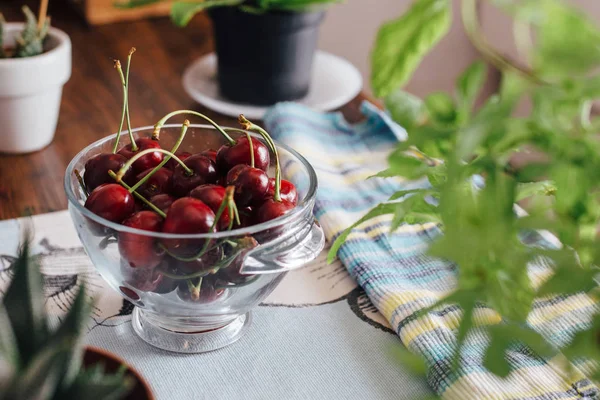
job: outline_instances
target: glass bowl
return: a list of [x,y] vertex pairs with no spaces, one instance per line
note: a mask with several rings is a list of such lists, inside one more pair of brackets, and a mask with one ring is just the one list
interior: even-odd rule
[[[90,145],[77,154],[67,167],[64,184],[69,203],[69,211],[80,239],[93,264],[111,287],[136,306],[132,318],[133,328],[143,340],[162,349],[186,353],[211,351],[234,342],[247,330],[251,320],[251,310],[271,293],[288,271],[302,266],[316,258],[324,246],[324,233],[312,215],[317,187],[317,178],[314,170],[304,157],[285,145],[276,144],[280,156],[283,177],[295,184],[298,192],[298,206],[282,217],[254,226],[209,234],[167,234],[134,229],[110,222],[84,208],[85,196],[76,179],[74,169],[83,174],[86,161],[95,154],[111,152],[115,134]],[[196,153],[210,148],[217,149],[226,142],[211,125],[191,125],[179,150]],[[149,241],[153,252],[161,259],[158,265],[132,265],[122,257],[119,248],[126,239],[128,248],[148,248]],[[163,148],[171,149],[180,133],[181,125],[166,125],[161,129],[160,143]],[[187,248],[199,249],[197,254],[184,256],[168,253],[161,244],[171,240],[185,241]],[[150,137],[154,127],[144,127],[134,130],[135,137]],[[274,176],[274,156],[272,158],[269,176]],[[125,133],[121,136],[123,145],[129,141]]]

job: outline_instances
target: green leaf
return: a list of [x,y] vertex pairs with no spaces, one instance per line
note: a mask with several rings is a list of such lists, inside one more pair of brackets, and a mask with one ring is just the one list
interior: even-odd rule
[[9,317],[4,307],[0,303],[0,361],[3,359],[11,367],[16,368],[20,363],[20,358],[18,353],[17,340],[11,326]]
[[581,292],[587,292],[597,287],[597,284],[594,279],[598,274],[598,270],[594,269],[586,269],[575,267],[570,265],[566,266],[558,266],[554,273],[539,289],[536,296],[540,297],[552,294],[556,294],[569,295]]
[[539,71],[548,76],[557,76],[573,74],[583,74],[600,65],[600,31],[595,23],[585,14],[576,8],[561,1],[553,0],[540,0],[537,5],[542,15],[539,21],[535,21],[537,41],[535,48],[534,67]]
[[277,10],[297,12],[312,12],[321,10],[331,5],[332,4],[341,2],[343,0],[258,0],[258,6],[264,10]]
[[186,26],[195,14],[206,9],[214,7],[234,6],[243,3],[244,0],[207,0],[203,1],[179,1],[172,4],[171,11],[171,19],[175,25],[182,27]]
[[451,23],[451,3],[447,0],[416,0],[408,11],[398,19],[387,23],[382,26],[378,33],[371,59],[371,82],[375,95],[379,97],[386,97],[399,87],[403,86],[409,79],[427,52],[447,33]]
[[113,3],[114,8],[124,9],[128,9],[141,7],[161,2],[165,2],[167,0],[130,0],[126,1],[117,1]]
[[456,106],[452,97],[444,92],[437,92],[427,96],[425,99],[425,104],[430,116],[436,121],[442,123],[451,123],[455,121],[457,114]]
[[506,337],[503,332],[498,330],[496,326],[492,326],[488,328],[490,335],[490,342],[484,356],[483,364],[489,371],[498,376],[505,377],[510,373],[511,367],[505,356],[511,341],[510,337]]
[[400,345],[396,345],[391,348],[391,355],[401,363],[409,369],[409,371],[416,375],[421,376],[425,375],[427,372],[427,367],[423,357],[416,354],[412,353]]
[[394,121],[406,129],[410,133],[412,128],[423,123],[426,118],[426,110],[421,99],[403,90],[396,90],[384,99],[385,106]]
[[14,277],[4,296],[3,305],[9,317],[17,342],[22,363],[27,364],[47,339],[48,331],[45,313],[42,281],[42,277],[37,263],[30,253],[30,239],[27,234],[14,265]]
[[378,178],[393,177],[403,177],[409,179],[415,179],[424,176],[430,167],[423,161],[405,153],[392,153],[389,158],[388,161],[390,165],[389,168],[374,175],[368,178],[380,177]]
[[549,181],[542,181],[538,182],[534,182],[522,183],[518,184],[517,188],[517,192],[515,200],[519,201],[532,196],[538,195],[549,196],[553,195],[556,191],[556,187],[553,182]]
[[486,76],[486,67],[485,63],[481,61],[477,61],[467,68],[458,79],[456,84],[457,92],[458,110],[461,115],[468,116],[472,109],[479,93],[485,82]]
[[345,241],[351,232],[354,228],[369,220],[377,217],[383,215],[396,213],[395,212],[398,206],[398,203],[383,203],[378,205],[372,209],[364,216],[341,233],[332,245],[327,258],[328,263],[332,263],[334,261],[338,251],[341,246]]

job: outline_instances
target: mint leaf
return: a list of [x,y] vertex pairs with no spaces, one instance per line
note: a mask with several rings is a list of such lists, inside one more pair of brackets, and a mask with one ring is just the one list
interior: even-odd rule
[[372,69],[371,82],[375,95],[379,97],[385,97],[406,83],[425,55],[447,33],[451,23],[451,3],[447,0],[416,0],[408,11],[398,19],[387,23],[382,26],[378,33],[371,59]]
[[396,90],[384,99],[385,106],[393,120],[409,132],[416,126],[422,124],[426,118],[426,110],[421,99],[403,90]]
[[425,104],[432,119],[440,123],[449,124],[455,121],[457,114],[456,106],[453,98],[444,92],[437,92],[427,96],[425,99]]
[[486,76],[486,65],[482,61],[478,61],[469,66],[458,79],[456,85],[456,91],[458,106],[458,112],[463,118],[469,115],[473,107],[479,93],[485,82]]

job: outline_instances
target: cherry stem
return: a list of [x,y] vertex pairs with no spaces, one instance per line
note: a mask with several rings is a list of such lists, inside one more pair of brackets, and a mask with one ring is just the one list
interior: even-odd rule
[[123,104],[121,120],[120,124],[113,149],[113,153],[117,152],[119,142],[125,119],[126,116],[127,118],[128,131],[132,147],[132,151],[136,152],[138,149],[138,147],[133,136],[131,126],[129,113],[128,98],[129,73],[131,61],[132,56],[135,51],[135,48],[132,48],[129,53],[127,66],[126,73],[127,76],[124,75],[121,64],[119,60],[114,60],[115,67],[119,74],[123,88]]
[[[165,165],[171,158],[171,156],[167,156],[149,173],[140,180],[133,186],[132,186],[131,190],[134,191],[147,181],[153,175]],[[170,150],[173,154],[177,151],[183,140],[190,124],[189,120],[185,120],[182,126],[181,131],[179,137],[171,150]]]
[[236,143],[234,139],[232,139],[230,135],[227,134],[223,128],[211,119],[203,114],[195,111],[189,110],[178,110],[170,113],[165,116],[155,124],[154,129],[152,136],[153,140],[159,140],[160,130],[167,120],[174,116],[182,114],[188,114],[197,116],[203,119],[208,122],[220,132],[230,145],[234,145]]
[[109,175],[141,201],[148,206],[155,212],[163,218],[166,218],[166,214],[152,203],[140,194],[136,192],[131,190],[131,187],[121,180],[119,180],[117,175],[111,169],[108,172]]
[[122,179],[126,172],[132,165],[136,161],[140,158],[148,154],[156,152],[162,153],[168,155],[180,164],[188,176],[192,176],[194,172],[190,168],[186,166],[184,162],[172,153],[170,151],[158,148],[150,148],[152,149],[147,149],[140,152],[135,155],[124,164],[121,168],[116,175],[117,177],[117,182],[121,182]]
[[138,147],[134,140],[132,131],[130,118],[129,101],[129,79],[131,62],[133,53],[135,53],[136,49],[135,47],[132,47],[128,55],[128,59],[126,71],[126,78],[125,89],[127,93],[127,103],[126,108],[127,122],[128,130],[130,138],[132,145],[132,151],[136,152],[138,149]]
[[281,202],[281,197],[280,193],[281,189],[281,170],[279,157],[277,149],[274,142],[268,133],[264,129],[257,125],[249,121],[244,115],[240,114],[238,121],[244,130],[251,130],[256,132],[260,134],[269,145],[274,155],[276,163],[275,170],[275,178],[274,201]]
[[171,272],[161,268],[159,268],[160,273],[170,278],[179,280],[190,279],[206,276],[213,271],[217,271],[220,269],[229,267],[236,257],[240,255],[244,248],[241,248],[228,257],[223,259],[214,265],[212,270],[200,271],[185,275],[177,275]]
[[76,168],[74,171],[74,172],[79,184],[81,187],[87,199],[88,195],[89,197],[89,192],[80,173]]
[[196,285],[193,284],[191,279],[190,278],[187,282],[188,288],[189,289],[191,294],[191,298],[194,300],[198,300],[200,296],[200,288],[204,277],[200,277],[199,280],[198,284]]
[[251,161],[250,167],[254,168],[255,166],[254,149],[251,136],[249,132],[245,132],[249,145],[250,157],[250,163]]

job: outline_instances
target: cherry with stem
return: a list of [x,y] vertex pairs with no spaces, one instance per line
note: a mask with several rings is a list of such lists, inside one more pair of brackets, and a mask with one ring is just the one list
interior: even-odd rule
[[195,111],[189,110],[178,110],[170,113],[166,115],[160,120],[155,124],[153,133],[151,138],[158,141],[160,137],[160,130],[169,119],[174,116],[182,114],[188,114],[197,116],[203,119],[209,123],[218,130],[221,134],[229,143],[231,145],[235,144],[235,140],[228,135],[223,128],[211,119],[203,114]]
[[129,74],[132,56],[136,50],[133,46],[129,52],[126,72],[126,76],[124,75],[121,64],[119,60],[114,61],[115,66],[120,76],[123,89],[123,107],[121,120],[113,148],[113,153],[117,152],[119,142],[125,119],[127,118],[128,133],[130,138],[132,151],[137,151],[138,147],[133,136],[131,127],[129,110],[128,103],[129,99],[128,98]]
[[249,121],[245,116],[241,114],[238,119],[238,121],[244,130],[249,131],[254,131],[260,134],[268,145],[273,153],[275,157],[276,164],[275,169],[275,181],[274,200],[280,203],[281,199],[280,191],[281,185],[281,172],[280,161],[277,149],[272,139],[268,133],[264,129],[257,125]]
[[131,190],[131,187],[117,177],[117,175],[111,169],[108,173],[111,177],[117,181],[117,182],[131,193],[163,218],[165,218],[166,214],[152,203],[143,196],[136,192]]
[[[126,172],[129,167],[136,161],[140,158],[147,154],[157,152],[162,153],[169,156],[179,163],[181,167],[182,167],[186,174],[190,176],[194,174],[193,170],[187,167],[185,163],[172,153],[170,151],[162,149],[148,149],[142,151],[138,153],[126,162],[123,166],[116,174],[116,179],[118,183],[122,183],[122,179]],[[133,192],[131,186],[128,191]]]
[[[226,208],[229,208],[230,216],[231,217],[227,231],[232,230],[234,218],[239,225],[239,214],[234,199],[234,188],[231,186],[227,187],[225,196],[215,215],[215,217],[209,231],[214,232],[220,219]],[[199,253],[190,257],[182,257],[174,254],[167,249],[167,247],[162,244],[159,245],[164,251],[172,257],[180,261],[189,262],[194,261],[204,255],[209,249],[210,241],[206,240]]]
[[[145,177],[140,180],[133,186],[132,185],[131,191],[135,191],[143,184],[154,174],[160,169],[171,159],[171,155],[167,155],[160,164],[159,164],[149,173]],[[176,142],[170,152],[174,154],[176,152],[183,141],[190,124],[189,120],[186,119],[182,125],[181,131],[179,136]]]

